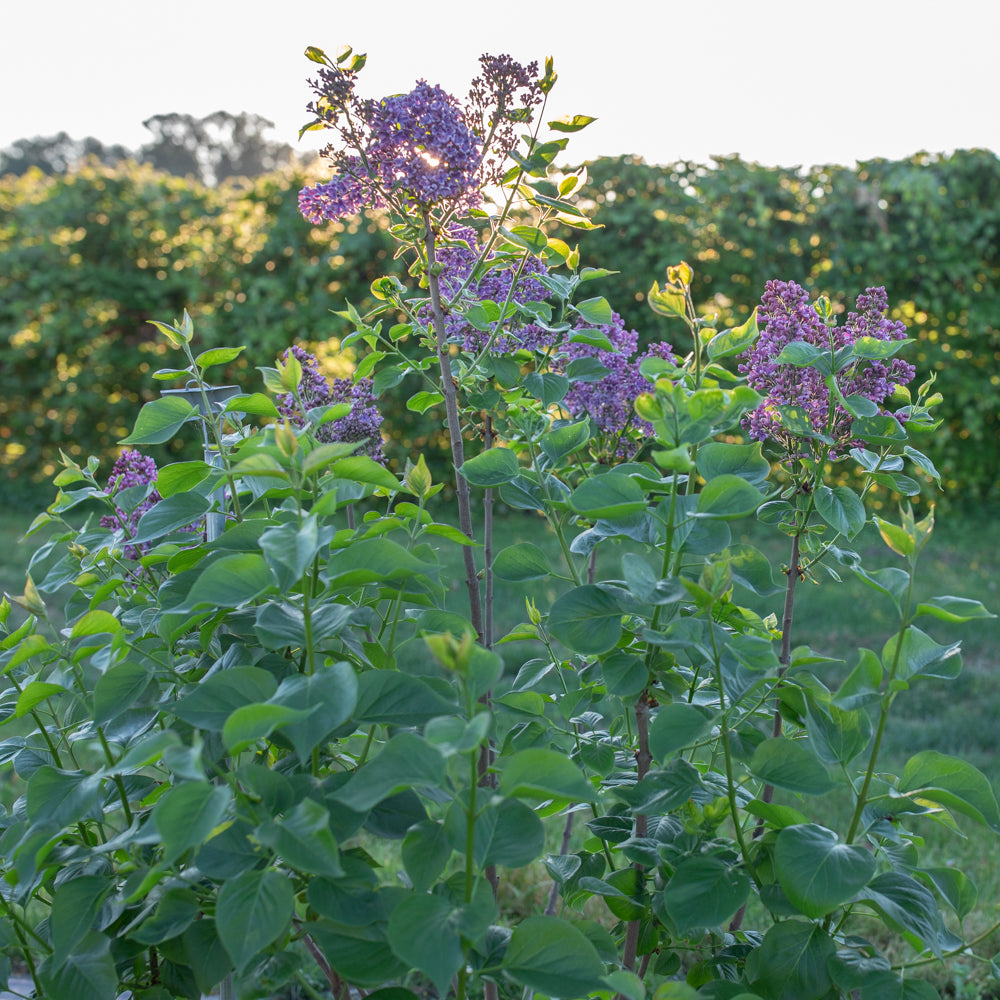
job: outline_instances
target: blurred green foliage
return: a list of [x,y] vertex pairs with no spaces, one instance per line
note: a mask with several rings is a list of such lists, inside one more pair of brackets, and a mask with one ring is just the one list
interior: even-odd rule
[[[8,503],[33,502],[56,467],[60,447],[78,458],[100,453],[108,463],[141,404],[159,393],[151,372],[174,363],[146,319],[193,312],[203,347],[244,342],[248,357],[221,377],[255,390],[260,384],[247,365],[268,364],[293,341],[316,346],[333,373],[344,374],[354,360],[337,352],[350,327],[332,313],[349,300],[363,312],[370,302],[369,284],[376,277],[404,265],[392,260],[389,237],[377,216],[314,230],[297,212],[297,190],[325,175],[323,166],[290,165],[250,180],[231,180],[213,188],[129,162],[113,167],[92,162],[53,177],[36,170],[0,179],[0,486]],[[600,290],[645,340],[678,338],[679,330],[647,308],[644,295],[670,264],[686,258],[695,269],[697,302],[726,326],[742,321],[759,299],[767,278],[793,279],[817,295],[885,284],[894,310],[918,342],[907,355],[921,371],[935,371],[944,400],[943,424],[927,447],[954,498],[972,501],[1000,497],[1000,331],[997,317],[1000,282],[1000,161],[990,152],[972,150],[847,167],[771,168],[729,157],[704,165],[683,162],[658,168],[629,157],[591,162],[582,197],[593,201],[599,230],[560,234],[580,247],[583,264],[617,269]],[[411,387],[403,385],[386,400],[402,439],[389,443],[393,464],[443,445],[440,412],[414,413],[403,407]]]

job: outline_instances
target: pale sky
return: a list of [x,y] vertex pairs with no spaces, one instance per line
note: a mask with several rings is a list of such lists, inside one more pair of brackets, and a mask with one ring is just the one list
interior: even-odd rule
[[141,120],[159,113],[254,112],[277,123],[271,137],[296,146],[313,65],[301,54],[308,44],[333,52],[346,43],[369,55],[358,89],[372,98],[408,90],[422,77],[463,97],[482,53],[508,52],[522,62],[553,56],[559,77],[546,117],[580,113],[600,119],[572,138],[564,162],[633,152],[656,164],[732,153],[770,165],[837,163],[975,147],[1000,150],[999,64],[1000,4],[995,0],[716,0],[534,0],[491,4],[483,0],[183,0],[161,3],[150,0],[4,0],[0,52],[0,148],[22,137],[66,132],[136,147],[148,137]]

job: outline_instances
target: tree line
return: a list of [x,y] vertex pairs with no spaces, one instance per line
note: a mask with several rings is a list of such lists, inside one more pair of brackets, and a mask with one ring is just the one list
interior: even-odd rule
[[[348,300],[362,313],[371,301],[370,282],[393,264],[386,224],[377,214],[315,230],[298,214],[297,191],[325,174],[323,166],[290,158],[273,161],[217,137],[240,133],[223,133],[181,129],[171,166],[72,149],[50,157],[48,168],[10,169],[10,149],[3,154],[0,205],[0,486],[10,500],[31,499],[56,467],[60,447],[80,458],[94,452],[109,462],[137,407],[162,387],[150,375],[173,364],[147,321],[193,312],[203,348],[239,341],[250,349],[225,378],[258,389],[254,365],[266,365],[292,342],[309,344],[346,372],[359,358],[337,350],[349,327],[336,313]],[[917,367],[934,372],[945,399],[942,423],[926,446],[955,495],[971,500],[997,499],[1000,467],[1000,340],[996,309],[1000,274],[1000,160],[988,151],[970,150],[947,155],[921,154],[900,161],[874,160],[852,167],[770,168],[732,156],[705,164],[650,165],[635,157],[603,158],[589,163],[581,196],[592,203],[598,229],[561,234],[579,248],[583,267],[627,261],[619,273],[602,278],[600,290],[644,341],[681,339],[679,330],[647,308],[646,294],[654,281],[664,281],[666,266],[685,258],[694,269],[697,306],[730,326],[748,316],[770,277],[794,280],[815,294],[842,296],[836,306],[849,309],[865,286],[885,285],[894,314],[907,324]],[[406,412],[403,402],[413,390],[404,384],[389,393],[398,437],[387,449],[394,464],[441,447],[442,414]],[[172,123],[162,121],[159,135],[168,137]]]

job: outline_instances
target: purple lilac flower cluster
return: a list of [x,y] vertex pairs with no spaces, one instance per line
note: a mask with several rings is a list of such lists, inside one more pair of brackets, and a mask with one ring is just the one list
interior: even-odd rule
[[[545,264],[535,256],[528,257],[521,268],[521,258],[502,263],[502,258],[491,254],[486,260],[495,262],[476,279],[472,281],[465,292],[472,302],[493,301],[502,307],[510,294],[511,301],[518,304],[546,299],[547,293],[538,276],[548,273]],[[480,253],[477,232],[469,226],[452,226],[438,251],[437,260],[443,267],[440,277],[441,291],[449,298],[456,296],[472,273]],[[496,337],[490,345],[490,353],[499,354],[521,349],[536,350],[552,342],[552,335],[536,324],[513,317],[504,326],[504,333]],[[489,333],[477,329],[459,312],[451,312],[446,319],[446,332],[449,339],[460,344],[466,351],[477,353],[485,348],[489,340]]]
[[[158,472],[155,461],[137,450],[124,450],[115,463],[104,492],[113,498],[123,490],[138,486],[148,486],[156,481]],[[116,505],[116,515],[103,515],[100,520],[101,527],[126,530],[129,537],[133,537],[142,516],[163,499],[154,487],[134,509],[127,511]],[[137,560],[148,551],[151,546],[141,542],[138,546],[129,544],[124,545],[124,554],[127,559]],[[204,518],[177,530],[194,534],[204,533]]]
[[[381,428],[382,419],[373,394],[373,384],[371,378],[362,378],[355,382],[349,379],[336,379],[331,382],[320,372],[318,362],[314,355],[295,345],[283,353],[283,361],[292,356],[296,357],[302,366],[302,375],[298,388],[298,395],[305,410],[340,403],[351,403],[351,411],[344,417],[320,425],[316,432],[316,439],[321,442],[361,442],[355,453],[367,455],[379,462],[384,461]],[[293,393],[278,395],[276,402],[280,413],[297,426],[306,425],[306,417]]]
[[[156,481],[158,469],[154,460],[136,450],[125,450],[114,464],[104,493],[113,497],[129,487],[146,486]],[[124,528],[130,537],[135,534],[139,520],[147,511],[163,499],[155,488],[134,509],[127,511],[116,505],[116,515],[103,515],[100,520],[100,526],[115,529]],[[123,551],[127,559],[136,560],[148,549],[148,545],[135,546],[126,544]]]
[[466,107],[439,87],[420,80],[411,92],[374,101],[357,98],[354,71],[325,66],[311,83],[317,99],[308,106],[319,122],[339,134],[339,141],[324,148],[323,155],[332,161],[337,174],[329,181],[300,191],[299,200],[300,213],[315,225],[358,213],[363,207],[384,208],[391,198],[405,208],[423,211],[442,204],[463,212],[481,203],[481,186],[498,181],[507,154],[516,142],[515,124],[530,122],[532,109],[541,99],[538,85],[533,78],[538,65],[523,67],[506,56],[482,56],[482,74],[474,81]]
[[607,371],[607,375],[593,382],[573,381],[562,404],[574,417],[588,415],[602,436],[597,450],[600,457],[609,461],[632,459],[643,444],[643,439],[653,434],[652,426],[636,416],[634,403],[639,395],[649,391],[651,385],[640,372],[640,364],[647,358],[654,357],[677,361],[672,348],[664,342],[656,343],[637,356],[638,336],[636,331],[626,329],[620,316],[615,312],[612,323],[598,328],[612,346],[611,350],[584,343],[567,343],[562,346],[556,367],[563,369],[574,359],[594,356]]
[[[752,440],[775,439],[792,454],[805,446],[782,425],[775,408],[793,405],[805,411],[815,431],[832,437],[836,444],[829,457],[837,458],[850,444],[851,417],[838,402],[831,407],[830,391],[820,370],[775,362],[785,346],[799,340],[825,351],[836,351],[865,336],[889,342],[906,338],[904,324],[886,318],[888,303],[884,288],[868,288],[857,300],[856,312],[851,312],[842,326],[829,326],[808,300],[808,293],[796,283],[773,280],[767,282],[758,316],[761,333],[754,345],[744,354],[738,370],[747,376],[748,385],[763,395],[766,400],[743,419]],[[896,385],[910,382],[916,369],[904,360],[857,362],[836,376],[843,396],[860,395],[882,407]]]

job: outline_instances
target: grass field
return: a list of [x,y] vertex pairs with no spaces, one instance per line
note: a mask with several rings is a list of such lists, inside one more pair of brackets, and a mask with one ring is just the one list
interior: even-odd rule
[[[962,757],[979,767],[1000,790],[1000,618],[954,626],[927,619],[920,624],[940,642],[962,640],[964,670],[956,682],[922,681],[898,698],[885,745],[884,762],[896,769],[917,750],[932,749]],[[825,576],[817,586],[807,583],[798,589],[794,643],[854,663],[860,645],[879,651],[893,629],[888,603],[845,570],[841,584]],[[1000,519],[985,515],[977,518],[967,515],[939,524],[922,557],[918,597],[947,594],[978,598],[993,611],[1000,611]],[[994,835],[973,828],[965,841],[927,822],[925,855],[921,859],[929,864],[958,866],[979,885],[980,908],[967,919],[965,931],[973,937],[993,925],[1000,902],[1000,847]],[[15,594],[23,591],[25,568],[37,542],[20,540],[32,517],[11,512],[0,518],[0,589]],[[497,581],[497,634],[524,619],[524,597],[531,596],[544,608],[556,595],[544,581],[514,586]],[[495,552],[516,541],[533,541],[550,555],[554,567],[561,561],[558,545],[546,534],[540,518],[512,513],[497,520]],[[967,998],[1000,996],[985,980],[981,968],[967,976],[961,963],[947,971],[939,967],[927,972],[950,995]],[[869,569],[898,561],[870,528],[855,543]],[[764,535],[761,526],[750,525],[744,537],[734,531],[734,541],[749,541],[764,549],[775,563],[786,559],[787,538]],[[443,542],[441,552],[457,609],[463,601],[464,582],[457,547]],[[622,550],[608,545],[602,553],[600,568],[605,577],[619,575]],[[746,593],[737,597],[762,613],[780,613],[782,594],[765,600]],[[831,801],[825,823],[843,827],[847,805]],[[520,642],[501,647],[511,667],[517,663]],[[995,935],[980,948],[980,954],[1000,950],[1000,935]],[[514,885],[509,891],[531,893],[535,887]]]

